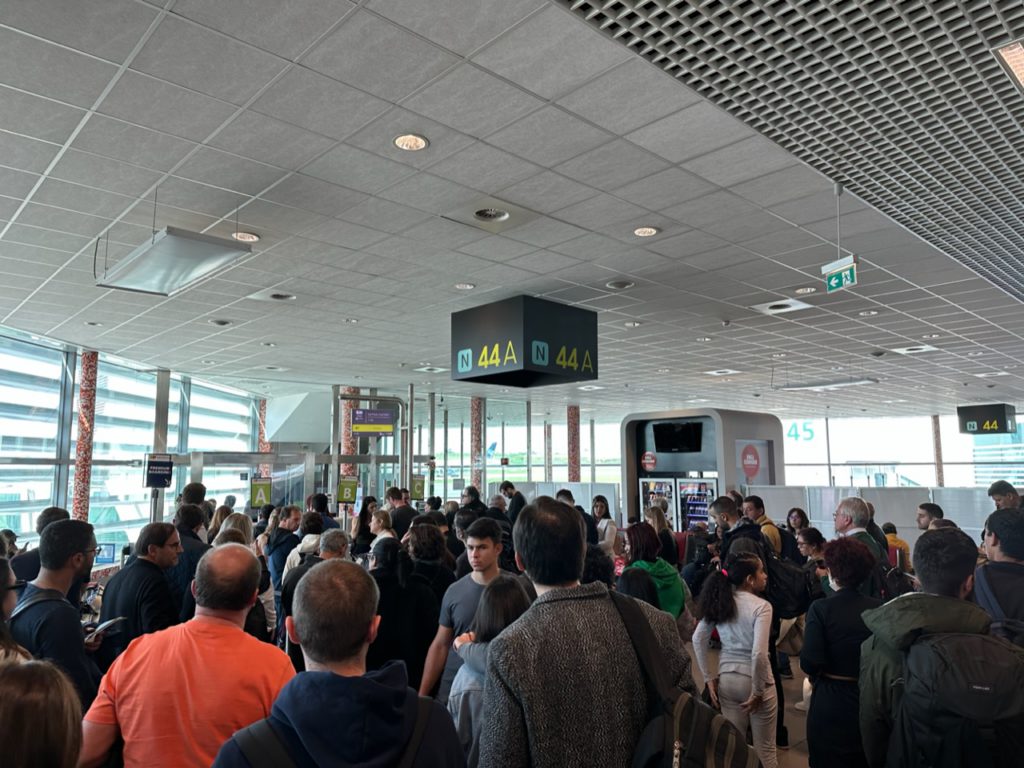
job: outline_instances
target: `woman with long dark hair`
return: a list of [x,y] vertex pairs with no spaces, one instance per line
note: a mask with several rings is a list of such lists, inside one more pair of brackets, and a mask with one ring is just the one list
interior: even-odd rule
[[2,590],[2,600],[0,600],[0,664],[4,663],[26,661],[32,658],[28,651],[19,645],[11,635],[6,623],[16,605],[18,600],[17,588],[19,584],[7,558],[0,557],[0,590]]
[[677,570],[658,555],[662,545],[653,527],[646,522],[630,525],[625,532],[624,548],[627,564],[626,568],[641,568],[650,574],[657,587],[661,609],[671,614],[674,619],[678,619],[684,608],[686,595],[682,581]]
[[[729,555],[723,568],[709,575],[704,582],[698,601],[697,614],[700,620],[693,636],[693,644],[697,662],[708,688],[713,703],[720,706],[723,714],[742,733],[746,733],[749,721],[753,737],[753,745],[764,768],[777,768],[776,738],[777,700],[768,651],[772,614],[772,606],[759,596],[767,587],[767,574],[759,557],[748,552]],[[718,630],[721,646],[717,669],[713,668],[708,652],[708,642],[714,629]]]
[[408,686],[419,689],[427,652],[437,631],[440,608],[439,602],[427,581],[413,573],[413,562],[401,543],[393,537],[384,537],[375,542],[369,557],[370,572],[377,583],[380,594],[377,612],[381,620],[376,640],[370,645],[367,657],[367,669],[377,669],[390,660],[401,660],[405,662],[409,678]]
[[425,579],[430,585],[440,605],[447,589],[455,580],[453,568],[449,565],[448,560],[454,565],[454,559],[447,550],[444,536],[436,525],[430,523],[411,526],[408,535],[408,550],[413,562],[413,573]]
[[787,515],[787,522],[786,526],[791,533],[796,536],[803,530],[810,527],[810,523],[807,515],[803,509],[795,507],[790,509]]
[[660,544],[659,556],[675,568],[678,563],[678,548],[664,511],[659,505],[653,505],[644,510],[645,521],[656,531]]
[[448,708],[454,720],[466,755],[468,768],[476,768],[479,760],[479,741],[481,732],[483,692],[486,679],[486,660],[489,643],[528,609],[531,602],[519,578],[508,574],[501,574],[491,581],[481,594],[471,632],[456,638],[454,647],[464,661],[453,681],[448,701]]
[[810,768],[827,768],[834,765],[855,768],[868,765],[863,749],[859,727],[859,671],[861,643],[872,635],[861,618],[864,611],[882,605],[879,600],[862,595],[857,587],[870,577],[877,560],[865,544],[851,537],[843,537],[824,545],[824,561],[835,593],[827,599],[815,601],[808,610],[800,665],[814,685],[807,720],[807,730]]
[[607,498],[602,495],[594,495],[592,502],[592,514],[597,524],[599,538],[598,543],[602,550],[610,557],[614,555],[614,548],[618,529],[611,515],[610,508]]
[[378,505],[377,499],[372,496],[365,496],[362,501],[358,515],[353,518],[350,531],[351,545],[351,554],[356,555],[364,554],[370,551],[374,536],[370,529],[370,523],[372,515],[376,510]]

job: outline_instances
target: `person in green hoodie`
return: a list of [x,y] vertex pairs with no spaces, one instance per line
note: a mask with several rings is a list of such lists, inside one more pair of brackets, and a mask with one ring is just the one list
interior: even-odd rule
[[686,595],[683,582],[676,569],[659,556],[661,545],[657,532],[650,524],[643,522],[629,526],[625,533],[624,552],[627,562],[627,568],[641,568],[650,574],[656,585],[661,609],[671,614],[677,620],[685,607]]
[[923,635],[944,633],[985,634],[989,632],[990,618],[986,612],[967,599],[973,588],[977,549],[971,538],[958,529],[942,529],[923,533],[913,549],[913,564],[922,592],[906,594],[862,614],[863,621],[872,634],[861,646],[859,716],[862,740],[869,766],[879,768],[886,766],[890,740],[894,738],[893,725],[900,706],[905,651]]

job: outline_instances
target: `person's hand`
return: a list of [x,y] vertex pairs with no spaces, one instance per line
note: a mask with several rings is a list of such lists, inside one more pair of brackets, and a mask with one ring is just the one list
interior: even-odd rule
[[99,634],[93,635],[91,639],[84,639],[84,645],[87,652],[94,653],[99,650],[104,638],[104,633],[97,633]]
[[475,642],[475,633],[471,632],[467,632],[456,637],[453,643],[453,647],[457,650],[459,650],[463,644]]
[[707,686],[710,698],[713,705],[716,709],[721,709],[718,693],[718,679],[707,680]]
[[751,694],[751,696],[744,702],[740,704],[741,710],[748,714],[757,712],[763,702],[763,696]]

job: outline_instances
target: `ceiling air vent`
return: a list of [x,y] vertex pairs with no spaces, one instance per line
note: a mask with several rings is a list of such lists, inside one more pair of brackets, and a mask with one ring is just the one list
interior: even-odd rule
[[814,308],[810,304],[794,299],[781,299],[781,300],[755,305],[750,307],[751,310],[768,315],[775,315]]
[[444,218],[464,224],[496,234],[512,228],[520,226],[536,218],[538,214],[529,210],[495,198],[486,197],[472,201],[444,214]]

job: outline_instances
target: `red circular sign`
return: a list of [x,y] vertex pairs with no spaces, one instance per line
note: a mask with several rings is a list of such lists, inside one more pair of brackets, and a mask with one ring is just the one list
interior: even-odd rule
[[741,462],[743,471],[747,479],[750,480],[757,476],[760,470],[760,457],[757,448],[752,445],[747,445],[742,449],[741,456]]
[[644,470],[648,472],[654,471],[656,467],[657,461],[655,454],[653,452],[647,451],[641,456],[641,465]]

